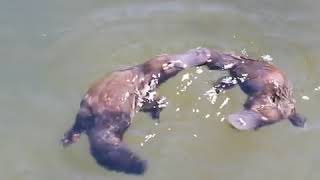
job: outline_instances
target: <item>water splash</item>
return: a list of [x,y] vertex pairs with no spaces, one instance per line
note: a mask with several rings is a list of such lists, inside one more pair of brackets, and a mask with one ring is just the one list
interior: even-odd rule
[[183,75],[181,80],[182,82],[186,80],[189,80],[190,79],[190,75],[191,74],[187,73]]
[[156,134],[154,132],[153,134],[149,134],[145,136],[144,142],[141,142],[140,145],[142,148],[144,145],[145,144],[152,139],[155,138]]
[[216,90],[213,86],[212,88],[205,92],[204,95],[205,96],[207,96],[207,100],[208,100],[212,103],[210,104],[215,104],[215,103],[217,99],[217,95]]
[[245,48],[241,50],[241,54],[245,56],[248,56],[248,54],[246,50],[246,48]]
[[197,67],[196,69],[196,73],[199,74],[203,73],[203,69],[201,67]]
[[205,119],[208,119],[211,115],[210,114],[206,114],[205,117]]
[[182,82],[186,82],[186,84],[183,83],[176,87],[177,89],[177,90],[176,94],[179,95],[181,94],[179,93],[186,92],[188,88],[188,87],[192,85],[193,81],[190,79],[193,75],[189,73],[187,73],[183,75],[181,81]]
[[228,103],[230,99],[228,96],[227,98],[225,98],[224,102],[220,105],[219,109],[221,109],[225,107]]
[[225,119],[225,117],[222,117],[220,120],[220,122],[223,122]]
[[262,60],[269,62],[273,61],[273,58],[268,54],[264,55],[261,56]]
[[304,95],[304,96],[301,97],[302,99],[307,101],[311,99],[309,97]]

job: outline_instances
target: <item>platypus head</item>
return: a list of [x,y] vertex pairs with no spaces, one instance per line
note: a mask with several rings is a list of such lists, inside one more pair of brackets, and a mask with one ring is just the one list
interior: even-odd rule
[[193,49],[185,53],[173,55],[167,55],[167,54],[159,56],[146,62],[143,66],[145,76],[146,75],[151,75],[159,80],[159,83],[163,82],[170,78],[174,76],[181,71],[187,68],[198,66],[202,65],[206,63],[210,56],[210,52],[208,49],[204,48],[196,48],[198,49]]
[[206,64],[210,70],[227,70],[232,68],[237,64],[241,62],[241,58],[234,55],[230,53],[226,53],[218,52],[217,50],[211,49],[210,52],[210,57]]

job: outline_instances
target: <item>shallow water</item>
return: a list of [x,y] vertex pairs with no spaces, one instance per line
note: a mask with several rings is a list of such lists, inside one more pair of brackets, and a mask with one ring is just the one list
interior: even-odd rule
[[[53,1],[29,0],[31,1],[0,0],[0,52],[1,56],[0,77],[1,86],[0,95],[0,140],[1,144],[0,155],[0,179],[20,180],[55,179],[81,180],[124,179],[225,179],[230,180],[265,179],[318,180],[320,176],[319,136],[320,124],[318,117],[318,103],[320,99],[320,91],[315,90],[320,84],[318,77],[320,70],[320,24],[319,1],[306,1],[290,0],[270,1],[266,0],[220,1],[152,1],[140,0],[133,2],[128,0],[118,1],[83,0]],[[159,92],[169,98],[169,107],[161,113],[161,121],[158,126],[145,114],[138,114],[125,137],[125,142],[149,162],[149,168],[144,176],[133,176],[107,171],[96,165],[88,152],[88,142],[84,135],[79,143],[67,149],[62,148],[59,141],[65,130],[71,126],[82,95],[94,80],[114,70],[142,62],[158,54],[180,52],[200,46],[239,52],[244,49],[252,56],[271,55],[274,63],[284,70],[295,86],[295,94],[299,111],[308,117],[308,126],[304,129],[293,128],[288,122],[279,123],[256,132],[237,132],[220,121],[222,117],[239,110],[245,97],[238,88],[232,90],[218,97],[217,101],[213,106],[203,95],[210,87],[210,83],[224,73],[218,72],[209,72],[205,68],[203,74],[197,74],[194,69],[184,72],[161,87]],[[199,77],[185,92],[176,96],[176,87],[180,86],[183,73],[191,73]],[[147,134],[157,134],[142,146]],[[226,98],[231,99],[223,108],[219,108]],[[308,96],[310,100],[306,100],[302,96]],[[204,117],[208,114],[212,115],[208,118]]]

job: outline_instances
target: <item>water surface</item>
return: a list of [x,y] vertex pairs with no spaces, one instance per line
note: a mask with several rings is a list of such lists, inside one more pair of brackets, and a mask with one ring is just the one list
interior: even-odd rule
[[[319,132],[320,128],[318,106],[320,99],[320,91],[315,90],[320,84],[318,77],[320,70],[320,26],[319,1],[314,0],[300,1],[296,0],[262,1],[248,0],[238,1],[226,0],[210,1],[206,0],[198,1],[148,1],[144,0],[132,1],[68,0],[45,1],[35,0],[26,1],[8,0],[0,0],[0,51],[1,55],[0,78],[1,85],[0,96],[0,136],[1,148],[0,179],[25,180],[47,179],[90,180],[111,179],[115,180],[130,179],[198,179],[209,180],[214,179],[241,180],[254,179],[265,180],[269,179],[316,180],[320,179]],[[237,88],[219,96],[215,105],[210,104],[203,95],[213,81],[225,73],[219,72],[209,72],[204,67],[204,73],[198,75],[194,69],[183,72],[160,88],[159,92],[169,98],[169,106],[161,115],[161,123],[157,126],[146,114],[138,114],[124,139],[131,148],[149,161],[149,168],[144,176],[133,176],[107,171],[96,165],[89,153],[87,140],[84,135],[80,142],[68,149],[63,149],[58,142],[65,130],[71,126],[81,98],[85,91],[94,80],[114,70],[140,63],[158,54],[180,52],[200,46],[239,52],[245,49],[248,54],[258,57],[269,53],[274,58],[273,62],[285,71],[294,84],[298,110],[308,117],[308,127],[302,130],[292,127],[287,121],[255,132],[246,132],[240,133],[228,127],[224,122],[220,122],[221,118],[240,109],[245,98],[241,91]],[[182,84],[181,80],[183,73],[189,73],[199,77],[185,92],[178,95],[176,87]],[[148,134],[157,135],[141,146]],[[219,108],[226,98],[231,98],[226,106]],[[301,96],[308,96],[311,100],[303,100]],[[212,115],[208,118],[204,117],[208,114]]]

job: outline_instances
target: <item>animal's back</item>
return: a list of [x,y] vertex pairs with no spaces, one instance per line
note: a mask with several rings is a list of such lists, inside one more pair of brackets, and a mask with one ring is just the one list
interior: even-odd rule
[[100,114],[105,111],[118,112],[123,112],[130,113],[135,107],[136,90],[137,90],[139,84],[135,81],[139,80],[138,74],[130,69],[128,70],[118,71],[114,72],[98,81],[92,85],[88,91],[83,99],[93,111],[93,114]]
[[277,67],[267,62],[261,61],[257,61],[249,60],[248,62],[240,64],[235,68],[234,72],[238,74],[243,73],[248,73],[247,80],[240,84],[241,89],[251,97],[247,101],[244,106],[248,109],[254,110],[258,112],[268,119],[267,122],[273,122],[282,119],[287,118],[291,114],[294,109],[294,105],[291,84],[284,73],[280,71]]
[[242,63],[237,64],[234,68],[230,70],[230,74],[234,77],[243,78],[241,83],[239,84],[241,88],[245,93],[249,95],[253,95],[261,92],[264,91],[269,88],[279,87],[288,85],[287,80],[287,79],[284,73],[279,70],[278,68],[271,64],[263,61],[253,60],[246,60]]
[[95,83],[87,92],[83,100],[82,106],[79,111],[83,108],[90,109],[92,116],[91,118],[94,122],[93,127],[87,130],[87,133],[90,144],[90,150],[92,155],[96,160],[96,162],[107,169],[129,173],[140,174],[144,173],[146,166],[146,162],[130,150],[122,141],[122,137],[124,133],[131,124],[131,119],[135,111],[136,93],[139,83],[137,83],[139,79],[138,74],[132,69],[128,69],[114,72]]

